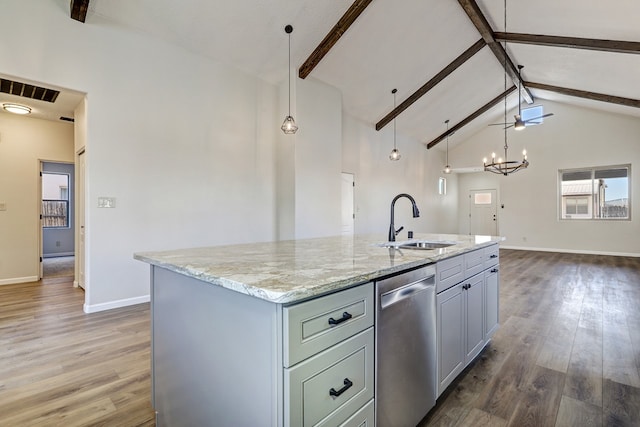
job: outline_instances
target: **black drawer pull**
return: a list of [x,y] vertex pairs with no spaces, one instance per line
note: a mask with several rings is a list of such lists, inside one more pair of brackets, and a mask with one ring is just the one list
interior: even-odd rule
[[491,257],[489,258],[496,258],[499,256],[495,254],[493,254],[489,256]]
[[493,273],[497,273],[499,270],[496,268],[494,268],[489,272]]
[[353,384],[354,383],[347,378],[345,378],[344,381],[344,385],[341,389],[337,391],[333,388],[331,388],[329,392],[330,396],[335,397],[337,397],[344,393],[347,389],[348,390]]
[[343,312],[343,314],[341,318],[337,320],[336,320],[332,317],[328,319],[329,326],[330,325],[337,325],[343,322],[352,318],[352,316],[351,314],[347,312]]

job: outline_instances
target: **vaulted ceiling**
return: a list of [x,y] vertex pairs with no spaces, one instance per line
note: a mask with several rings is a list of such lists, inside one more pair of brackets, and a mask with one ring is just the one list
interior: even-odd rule
[[[518,99],[516,65],[523,64],[522,77],[526,89],[520,95],[538,105],[550,100],[640,117],[640,2],[633,0],[606,2],[599,0],[538,0],[534,1],[494,0],[264,0],[221,2],[205,2],[198,0],[71,0],[71,16],[90,25],[117,25],[144,32],[197,53],[231,65],[273,83],[279,83],[287,77],[287,37],[283,26],[293,24],[292,61],[303,75],[320,80],[342,90],[344,110],[380,129],[399,112],[396,119],[398,131],[432,147],[444,136],[446,119],[457,135],[450,141],[462,140],[493,122],[502,121],[504,108],[502,95],[505,90],[505,66],[510,75],[506,80],[509,108],[517,107]],[[397,88],[398,109],[393,111],[393,88]],[[328,34],[331,43],[321,44]],[[311,57],[319,49],[324,55]]]

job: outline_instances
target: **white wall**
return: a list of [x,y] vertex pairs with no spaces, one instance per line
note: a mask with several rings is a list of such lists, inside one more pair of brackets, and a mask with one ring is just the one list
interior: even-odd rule
[[404,198],[397,200],[395,212],[395,225],[406,227],[397,238],[406,238],[406,231],[442,233],[455,233],[457,228],[455,211],[457,206],[456,176],[447,176],[449,190],[446,196],[438,196],[438,177],[445,176],[441,172],[444,165],[444,154],[436,150],[427,150],[423,144],[407,138],[400,134],[396,135],[397,145],[402,157],[397,161],[390,161],[388,156],[393,146],[393,125],[388,126],[377,132],[373,126],[344,113],[343,118],[343,172],[353,173],[355,177],[355,230],[357,234],[379,233],[382,240],[386,240],[390,219],[390,205],[393,198],[399,193],[408,193],[414,197],[421,213],[419,218],[413,219],[410,202]]
[[[275,87],[251,76],[138,33],[115,27],[93,15],[90,23],[82,24],[69,18],[68,1],[38,3],[9,0],[3,2],[0,24],[8,35],[0,45],[0,73],[86,92],[87,220],[87,312],[146,300],[149,292],[148,266],[133,260],[132,254],[137,251],[267,240],[275,239],[275,174],[274,145],[279,125],[276,113],[277,91]],[[98,209],[98,196],[116,197],[116,209]],[[30,25],[25,25],[20,16],[30,16]],[[30,52],[20,56],[15,52]]]
[[304,80],[296,78],[297,120],[300,127],[295,137],[295,238],[304,238],[339,235],[341,230],[341,215],[342,119],[341,94],[338,90],[309,77]]
[[[545,120],[543,125],[530,127],[520,132],[510,130],[508,134],[509,153],[519,157],[522,149],[526,147],[531,164],[529,168],[507,177],[482,173],[460,176],[459,221],[461,233],[468,232],[468,190],[492,187],[499,189],[499,202],[505,205],[504,209],[499,209],[499,233],[507,238],[503,246],[520,248],[598,253],[640,255],[640,220],[640,196],[633,192],[634,188],[640,188],[640,149],[638,143],[640,132],[640,118],[611,114],[544,100],[545,112],[554,112],[554,116]],[[632,164],[632,194],[632,221],[559,221],[558,216],[558,170],[563,169],[626,164]],[[481,166],[482,157],[490,157],[491,150],[500,155],[504,140],[502,130],[498,127],[491,127],[480,132],[450,151],[451,162],[458,167]]]
[[41,160],[65,162],[73,162],[73,125],[23,117],[1,112],[0,117],[0,202],[6,203],[6,210],[0,212],[0,284],[28,282],[39,280],[39,241],[40,223],[38,215],[40,210],[39,173]]

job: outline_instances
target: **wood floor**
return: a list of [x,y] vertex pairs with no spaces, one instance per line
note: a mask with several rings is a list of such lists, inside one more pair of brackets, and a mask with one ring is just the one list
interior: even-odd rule
[[[501,250],[501,326],[493,340],[474,363],[445,392],[420,426],[640,426],[640,258],[610,257]],[[154,415],[150,403],[150,345],[148,304],[86,315],[82,310],[84,294],[81,289],[73,288],[69,279],[50,279],[42,283],[0,286],[0,426],[154,426]]]
[[35,283],[0,286],[0,426],[119,426],[154,426],[155,416],[150,403],[150,353],[149,304],[135,306],[87,315],[83,311],[84,291],[73,287],[70,278],[57,278]]
[[443,394],[435,407],[422,422],[421,426],[577,426],[640,426],[640,258],[632,258],[501,250],[500,328],[487,348]]

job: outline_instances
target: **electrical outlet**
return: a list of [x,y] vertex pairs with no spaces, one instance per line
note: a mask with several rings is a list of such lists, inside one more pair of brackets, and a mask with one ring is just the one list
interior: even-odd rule
[[6,202],[0,202],[0,211],[6,211]]

